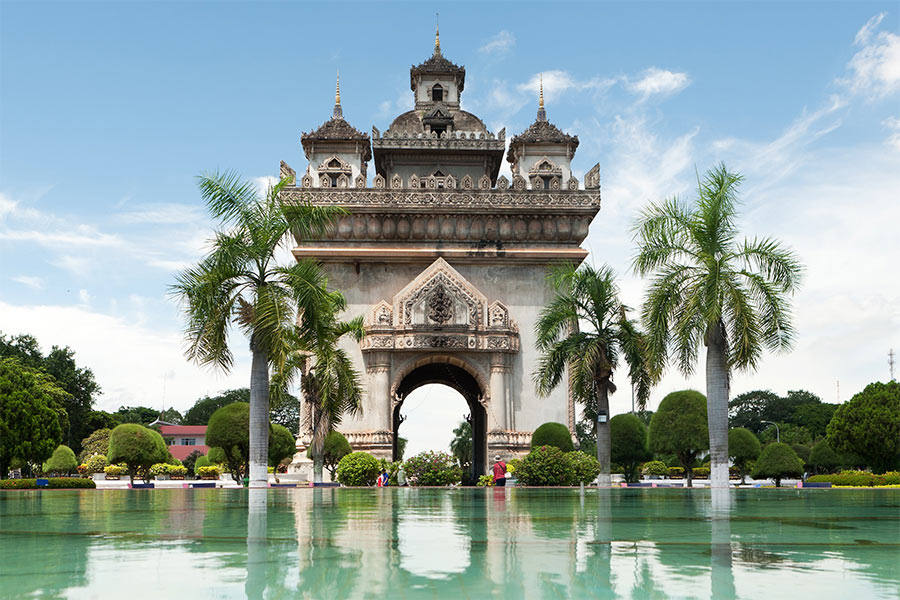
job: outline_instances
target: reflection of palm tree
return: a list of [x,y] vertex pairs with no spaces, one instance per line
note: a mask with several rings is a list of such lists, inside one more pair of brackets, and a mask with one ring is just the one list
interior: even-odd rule
[[732,557],[730,515],[732,497],[728,488],[712,488],[710,492],[711,496],[711,555],[710,559],[711,575],[711,589],[713,598],[735,598],[735,589],[734,576],[732,568]]
[[245,585],[245,594],[247,598],[263,598],[266,588],[268,559],[267,554],[268,543],[267,522],[267,509],[266,505],[268,490],[264,488],[252,488],[248,490],[249,496],[249,504],[247,514],[247,575]]

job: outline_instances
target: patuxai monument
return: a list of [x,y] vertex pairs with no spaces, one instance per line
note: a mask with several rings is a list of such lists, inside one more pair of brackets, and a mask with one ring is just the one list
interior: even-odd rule
[[[347,317],[364,316],[366,335],[361,343],[344,342],[361,375],[366,395],[362,415],[342,421],[340,429],[354,448],[381,458],[396,459],[401,405],[412,391],[425,384],[442,383],[458,391],[468,402],[474,435],[475,474],[482,474],[493,455],[520,456],[528,452],[532,431],[546,421],[564,422],[574,432],[576,416],[573,397],[564,385],[545,398],[537,396],[532,378],[539,359],[532,328],[551,293],[545,282],[548,265],[582,261],[588,254],[580,245],[600,207],[599,165],[592,167],[581,183],[573,176],[570,165],[580,142],[548,121],[541,92],[536,119],[527,129],[507,141],[506,129],[491,133],[477,116],[461,109],[466,71],[443,56],[437,35],[432,56],[410,69],[410,87],[415,100],[413,109],[396,117],[383,132],[372,126],[370,137],[344,120],[338,87],[332,118],[300,138],[308,165],[299,173],[282,161],[281,176],[294,176],[294,185],[283,192],[283,200],[344,207],[349,211],[326,237],[293,248],[295,258],[313,257],[325,263],[331,288],[343,290],[348,304]],[[294,470],[304,470],[310,434],[307,417],[301,425]],[[513,180],[499,174],[503,159],[509,161]]]

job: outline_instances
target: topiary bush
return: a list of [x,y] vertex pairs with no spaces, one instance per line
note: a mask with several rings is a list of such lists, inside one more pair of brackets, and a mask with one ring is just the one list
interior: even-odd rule
[[131,423],[117,426],[110,434],[108,459],[110,463],[117,463],[122,462],[126,464],[131,481],[140,474],[148,482],[150,475],[149,470],[153,464],[167,461],[169,456],[168,450],[161,435],[155,431],[138,424]]
[[814,446],[810,454],[808,464],[816,471],[822,473],[829,473],[834,471],[840,464],[840,459],[824,438]]
[[183,478],[187,475],[188,471],[187,467],[180,465],[168,465],[168,473],[170,477],[177,478]]
[[294,437],[286,427],[278,424],[271,424],[268,452],[268,466],[276,467],[285,459],[293,456],[296,452],[296,446]]
[[669,467],[662,461],[655,460],[647,462],[643,465],[642,472],[644,475],[651,476],[667,476],[669,472]]
[[532,450],[541,446],[552,446],[557,448],[564,452],[570,452],[574,450],[574,446],[571,438],[571,434],[566,426],[560,423],[552,422],[541,424],[533,433],[531,441],[531,446]]
[[336,470],[337,481],[346,486],[370,486],[375,484],[376,479],[380,473],[380,468],[378,460],[369,454],[364,452],[353,452],[340,460]]
[[745,483],[746,474],[750,470],[749,465],[751,461],[755,461],[759,456],[761,451],[761,445],[758,438],[749,430],[745,428],[734,428],[729,430],[728,439],[728,447],[729,457],[733,460],[734,464],[738,469],[741,479],[741,484]]
[[221,465],[225,464],[226,458],[225,453],[222,448],[216,447],[211,447],[207,455],[210,464],[214,464]]
[[197,467],[195,464],[195,471],[197,475],[202,478],[217,478],[222,473],[218,466],[210,465],[203,466]]
[[532,486],[570,486],[575,478],[574,466],[568,454],[554,446],[545,445],[533,449],[522,461],[517,473],[517,479],[525,485]]
[[[334,429],[325,437],[323,449],[323,464],[330,474],[333,481],[336,476],[336,468],[342,458],[352,452],[352,448],[344,435]],[[307,458],[313,459],[312,450],[312,445],[307,450]]]
[[863,391],[856,394],[848,401],[839,406],[827,427],[827,438],[831,448],[840,453],[853,453],[861,456],[874,472],[883,472],[897,467],[900,454],[900,383],[892,381],[887,383],[874,383],[867,385]]
[[[249,434],[250,404],[243,402],[236,402],[220,408],[214,412],[209,421],[206,436],[206,442],[209,446],[221,449],[223,456],[223,462],[235,481],[240,482],[247,473],[249,458]],[[211,449],[210,454],[210,460],[214,462],[220,462],[213,458]]]
[[581,483],[588,484],[594,481],[598,476],[601,470],[601,466],[598,460],[594,457],[580,451],[567,452],[567,456],[572,464],[574,476],[573,483]]
[[664,397],[651,419],[649,430],[649,446],[651,451],[660,454],[674,454],[678,457],[679,463],[685,470],[687,487],[692,487],[693,468],[697,457],[709,448],[709,438],[706,399],[704,395],[694,390],[684,390],[671,393]]
[[78,466],[74,452],[68,447],[64,445],[59,445],[54,451],[50,458],[43,464],[43,471],[46,473],[63,473],[68,474],[76,471]]
[[462,471],[454,457],[447,453],[438,451],[425,451],[405,461],[403,465],[410,485],[419,486],[445,486],[461,482],[462,477]]
[[775,485],[779,488],[782,477],[800,477],[803,472],[803,463],[796,453],[787,443],[777,443],[768,444],[762,452],[754,467],[752,474],[752,478],[775,478]]
[[202,467],[206,467],[211,466],[211,462],[208,456],[204,455],[199,456],[194,463],[193,473],[198,474],[198,469]]
[[119,465],[109,465],[103,469],[107,479],[113,479],[121,477],[122,475],[126,473],[126,468]]
[[636,482],[638,478],[638,473],[641,462],[652,458],[647,446],[647,429],[643,422],[635,415],[630,413],[613,416],[609,423],[611,443],[611,461],[622,466],[626,482]]
[[679,479],[683,478],[684,474],[684,468],[679,466],[677,467],[668,467],[668,477],[671,479]]

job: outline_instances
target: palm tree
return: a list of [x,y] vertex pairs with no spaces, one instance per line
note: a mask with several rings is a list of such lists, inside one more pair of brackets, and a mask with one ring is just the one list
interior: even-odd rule
[[788,297],[798,288],[802,267],[793,252],[771,238],[737,240],[736,215],[737,193],[742,177],[720,164],[709,171],[698,185],[698,195],[695,206],[690,207],[673,198],[651,205],[640,214],[634,229],[639,246],[633,267],[639,275],[653,274],[642,312],[648,338],[648,350],[655,368],[660,371],[670,351],[675,353],[675,362],[686,377],[695,369],[701,342],[706,346],[706,377],[711,463],[711,484],[717,487],[728,486],[728,418],[729,380],[732,369],[753,370],[758,365],[763,349],[786,350],[790,348],[794,334]]
[[547,281],[557,294],[542,311],[535,328],[538,349],[543,354],[534,378],[539,395],[546,396],[560,383],[568,367],[576,399],[585,405],[587,414],[607,414],[606,422],[599,423],[593,418],[597,440],[597,458],[601,465],[599,484],[604,487],[610,485],[609,395],[617,390],[612,378],[621,358],[626,362],[639,405],[644,407],[653,379],[645,358],[643,336],[627,316],[628,308],[620,302],[612,271],[606,265],[597,270],[590,266],[565,265],[551,269]]
[[178,274],[171,293],[181,301],[186,315],[187,356],[198,363],[228,371],[234,362],[228,342],[229,330],[234,323],[248,336],[252,355],[250,382],[250,486],[265,486],[267,481],[267,458],[269,423],[269,372],[283,370],[292,354],[290,339],[298,312],[315,311],[335,300],[326,290],[326,278],[320,266],[313,260],[301,260],[289,266],[279,266],[274,259],[275,251],[293,235],[298,239],[321,235],[343,210],[338,208],[321,208],[302,203],[283,205],[278,197],[281,190],[291,182],[287,177],[271,187],[261,196],[252,182],[244,181],[234,172],[198,176],[198,185],[211,215],[220,221],[220,228],[211,241],[211,250],[199,264]]
[[341,421],[344,414],[356,415],[362,411],[362,391],[359,375],[346,351],[339,347],[339,341],[346,335],[359,342],[365,334],[362,316],[349,321],[338,321],[337,316],[346,309],[346,301],[339,292],[331,292],[328,301],[301,312],[298,326],[291,338],[291,344],[297,351],[292,353],[284,368],[276,374],[275,383],[279,393],[288,388],[295,374],[301,372],[301,388],[304,399],[311,408],[311,422],[313,433],[311,443],[315,483],[322,482],[325,453],[325,438]]

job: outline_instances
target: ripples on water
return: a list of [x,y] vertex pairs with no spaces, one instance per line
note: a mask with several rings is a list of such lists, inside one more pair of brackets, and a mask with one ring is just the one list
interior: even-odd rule
[[717,598],[899,598],[900,586],[900,490],[712,490],[656,489],[574,490],[492,489],[302,489],[258,490],[72,490],[0,492],[0,597],[142,598],[198,597],[311,598]]

